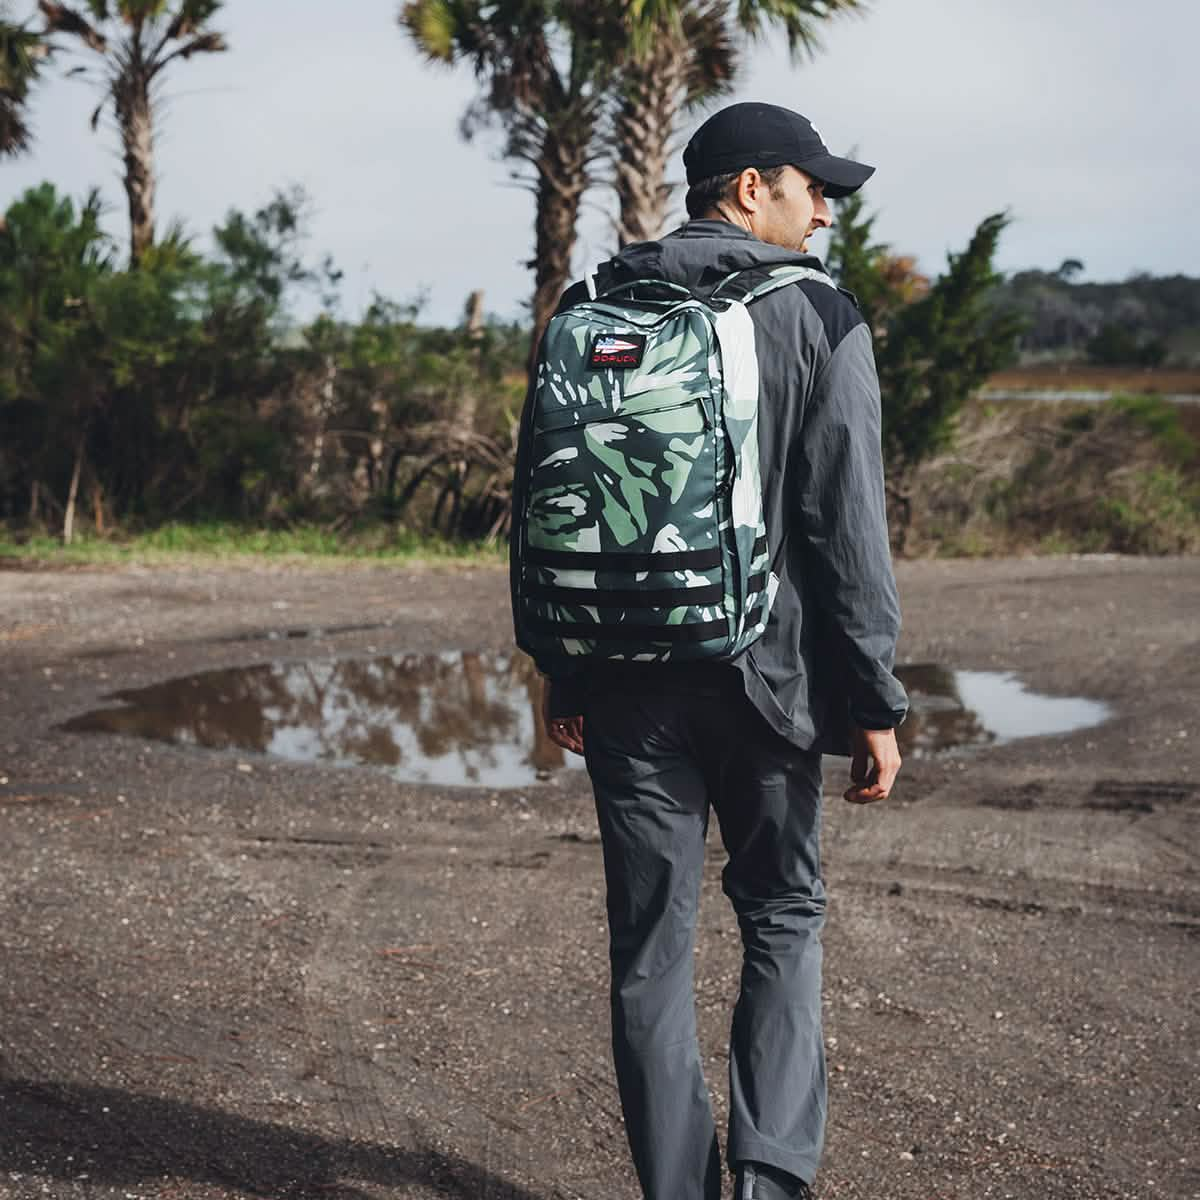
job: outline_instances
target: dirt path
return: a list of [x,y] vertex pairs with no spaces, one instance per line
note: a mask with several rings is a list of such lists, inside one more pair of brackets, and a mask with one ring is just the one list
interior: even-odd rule
[[[521,790],[444,789],[401,784],[374,770],[307,766],[53,728],[115,691],[218,665],[454,648],[504,650],[509,640],[505,578],[500,571],[355,569],[0,571],[0,1198],[179,1198],[569,1198],[633,1200],[632,1180],[608,1058],[605,942],[599,858],[585,780],[575,776]],[[903,564],[904,660],[1016,670],[1038,690],[1107,699],[1119,714],[1110,724],[1069,736],[1021,741],[967,756],[910,761],[894,802],[863,812],[838,801],[844,764],[830,760],[825,855],[832,905],[825,950],[832,1131],[819,1194],[826,1200],[1200,1198],[1200,941],[1200,724],[1200,562],[1102,559]],[[696,966],[699,1014],[712,1085],[724,1105],[723,1043],[739,964],[736,929],[719,891],[714,837]],[[269,639],[268,634],[317,628],[325,637]]]

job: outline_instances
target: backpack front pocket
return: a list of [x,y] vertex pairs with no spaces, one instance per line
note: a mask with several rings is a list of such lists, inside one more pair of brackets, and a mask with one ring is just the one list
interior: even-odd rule
[[530,546],[616,551],[637,549],[646,553],[676,551],[693,540],[682,535],[680,524],[702,527],[705,542],[716,546],[716,521],[712,503],[715,488],[717,451],[708,397],[660,397],[656,406],[595,413],[587,406],[576,410],[576,421],[546,425],[539,417],[533,445],[528,542]]

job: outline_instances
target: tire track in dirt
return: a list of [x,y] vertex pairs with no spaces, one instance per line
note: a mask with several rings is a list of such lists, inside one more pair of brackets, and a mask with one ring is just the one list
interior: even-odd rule
[[[358,868],[326,913],[326,930],[304,965],[304,1018],[312,1048],[326,1060],[344,1137],[352,1141],[365,1141],[429,1159],[431,1175],[456,1174],[455,1162],[472,1166],[471,1200],[497,1200],[518,1195],[518,1181],[530,1177],[531,1152],[521,1123],[479,1108],[465,1097],[448,1093],[429,1068],[407,1055],[381,1005],[378,964],[397,941],[413,944],[405,930],[405,917],[414,910],[403,883],[404,864],[395,858]],[[404,1059],[393,1067],[381,1056],[403,1053]],[[442,1195],[431,1178],[429,1196]],[[415,1199],[426,1193],[405,1191]]]
[[996,874],[983,877],[969,868],[946,868],[892,865],[882,868],[874,862],[846,860],[839,861],[836,888],[880,896],[896,897],[1034,916],[1047,915],[1088,918],[1139,925],[1200,928],[1200,891],[1168,891],[1043,879],[1007,879]]

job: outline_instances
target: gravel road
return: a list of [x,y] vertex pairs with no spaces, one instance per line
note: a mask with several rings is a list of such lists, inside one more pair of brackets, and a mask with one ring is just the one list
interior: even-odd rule
[[[400,783],[378,770],[305,764],[55,728],[115,692],[214,667],[452,649],[505,650],[509,636],[505,575],[497,569],[213,565],[188,569],[0,570],[0,1198],[352,1200],[451,1197],[460,1200],[633,1200],[636,1196],[608,1056],[605,936],[599,855],[586,780],[576,771],[524,789],[443,788]],[[1106,700],[1117,715],[1097,728],[909,762],[892,801],[865,811],[840,802],[845,761],[828,760],[824,867],[831,896],[825,987],[832,1125],[820,1200],[1095,1200],[1200,1198],[1200,876],[1195,865],[1200,796],[1200,560],[1066,559],[901,563],[905,661],[1015,671],[1037,691]],[[711,1084],[724,1114],[724,1045],[739,962],[736,926],[719,890],[720,848],[714,833],[696,957],[698,1011]],[[321,637],[271,637],[319,627]]]

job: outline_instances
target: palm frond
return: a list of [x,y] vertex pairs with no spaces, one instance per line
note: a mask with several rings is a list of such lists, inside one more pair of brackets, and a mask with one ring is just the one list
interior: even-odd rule
[[447,0],[410,0],[402,9],[399,18],[400,24],[407,29],[418,50],[429,60],[446,64],[452,63],[456,56],[456,44],[459,27],[456,16]]
[[132,29],[139,30],[146,24],[157,20],[161,17],[167,5],[165,0],[116,0],[116,11],[123,22]]
[[20,105],[7,94],[0,89],[0,158],[17,155],[28,149],[31,139],[31,133],[22,113]]
[[222,7],[222,0],[183,0],[165,32],[165,41],[186,37],[199,31]]
[[229,48],[223,34],[213,31],[194,36],[172,52],[160,58],[158,55],[166,40],[164,36],[149,57],[150,67],[148,73],[148,78],[153,79],[172,62],[178,59],[190,59],[194,54],[224,52]]
[[738,46],[727,18],[728,6],[721,0],[711,0],[703,5],[689,8],[683,16],[683,34],[691,50],[687,64],[685,79],[685,104],[689,106],[704,102],[729,90],[741,63]]
[[865,14],[870,0],[738,0],[737,19],[739,26],[752,37],[762,37],[769,27],[781,28],[787,37],[790,51],[795,58],[812,57],[821,48],[820,29],[831,20],[841,16]]
[[629,53],[635,59],[643,59],[652,53],[654,44],[659,37],[677,35],[682,31],[684,14],[690,8],[687,0],[626,0],[624,36],[627,40]]
[[40,62],[48,54],[48,47],[32,30],[0,20],[0,91],[17,101],[22,101],[38,73]]
[[76,11],[49,0],[39,0],[39,8],[46,22],[46,32],[51,33],[62,33],[79,37],[92,49],[99,53],[106,53],[108,45],[107,40],[95,27]]
[[228,44],[223,34],[214,31],[198,35],[192,38],[171,54],[168,58],[174,58],[178,57],[186,59],[197,53],[214,53],[223,52],[228,49]]
[[29,92],[38,74],[41,60],[48,54],[48,47],[35,32],[23,26],[0,19],[0,157],[15,156],[28,149],[32,140],[32,134],[24,113],[24,107]]

